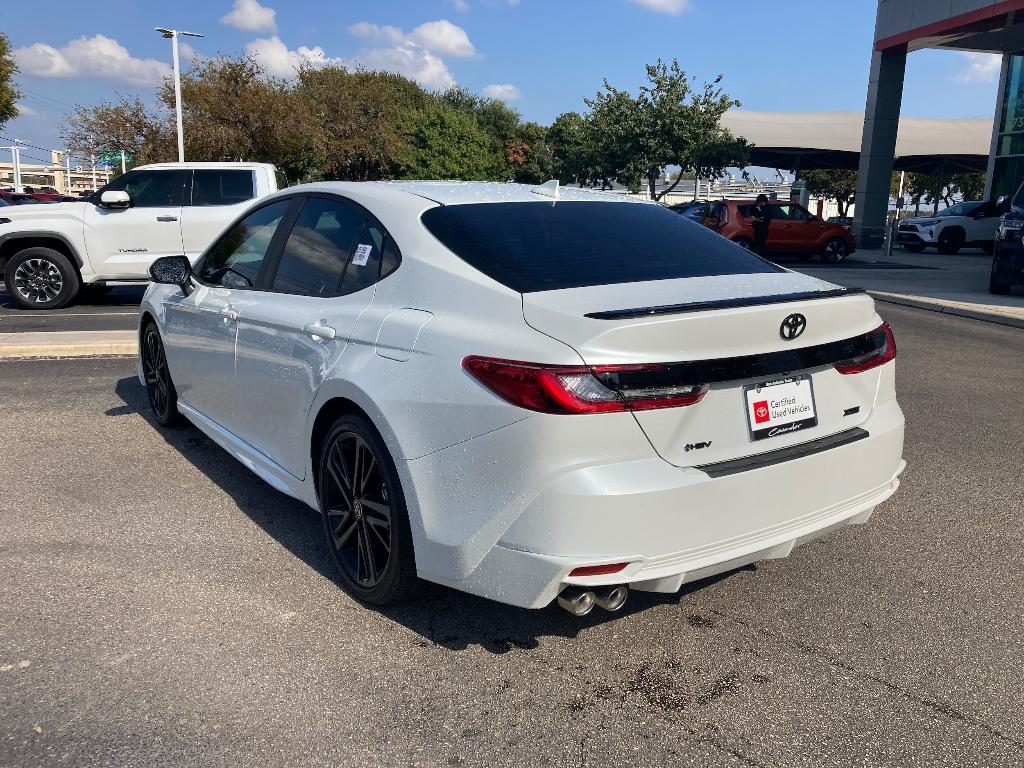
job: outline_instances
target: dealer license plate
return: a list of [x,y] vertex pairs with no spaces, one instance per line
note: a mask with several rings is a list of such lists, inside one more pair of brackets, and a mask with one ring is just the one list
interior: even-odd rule
[[817,420],[812,384],[810,375],[802,375],[748,386],[744,389],[750,439],[754,441],[783,435],[816,426]]

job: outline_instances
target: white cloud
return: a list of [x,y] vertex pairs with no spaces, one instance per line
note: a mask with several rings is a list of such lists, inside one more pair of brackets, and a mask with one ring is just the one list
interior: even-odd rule
[[436,54],[458,57],[472,57],[477,53],[464,29],[446,20],[438,20],[424,23],[412,30],[409,36],[411,41]]
[[140,59],[132,57],[126,48],[113,39],[98,34],[90,38],[83,36],[59,48],[43,43],[38,43],[14,50],[16,60],[23,74],[41,77],[92,77],[135,85],[155,85],[171,73],[170,65],[154,59]]
[[469,4],[466,0],[454,0],[453,6],[456,11],[464,13],[470,11],[471,8]]
[[483,90],[483,95],[487,97],[504,101],[512,101],[520,98],[521,94],[520,89],[514,85],[510,84],[488,84]]
[[253,32],[265,31],[276,32],[276,10],[262,5],[256,0],[234,0],[233,9],[220,19],[221,23],[241,30]]
[[424,23],[407,32],[395,26],[383,26],[363,21],[349,27],[350,33],[355,37],[369,41],[374,46],[359,53],[356,59],[361,65],[373,69],[381,69],[397,72],[413,79],[429,88],[445,88],[452,85],[455,81],[442,57],[466,58],[476,56],[476,51],[465,30],[449,21],[443,19]]
[[656,12],[671,15],[679,15],[690,6],[690,0],[629,0],[627,1],[649,9]]
[[396,72],[417,81],[427,88],[442,89],[453,85],[455,81],[443,60],[430,52],[412,42],[404,42],[399,45],[388,48],[378,48],[363,52],[358,58],[359,63],[369,68]]
[[994,82],[1000,73],[1002,58],[999,54],[972,52],[959,52],[965,61],[967,67],[955,77],[959,82],[972,83],[985,83]]
[[322,47],[312,47],[300,46],[295,50],[290,50],[280,38],[274,36],[255,40],[246,45],[245,52],[265,68],[268,74],[278,77],[287,78],[294,77],[298,69],[303,66],[317,67],[333,64],[342,65],[347,64],[343,59],[328,57]]
[[14,105],[18,112],[18,117],[35,117],[40,116],[41,113],[23,102],[19,102]]
[[359,22],[349,27],[349,31],[353,36],[366,39],[370,39],[374,42],[399,43],[406,38],[405,34],[399,27],[378,25],[368,22]]

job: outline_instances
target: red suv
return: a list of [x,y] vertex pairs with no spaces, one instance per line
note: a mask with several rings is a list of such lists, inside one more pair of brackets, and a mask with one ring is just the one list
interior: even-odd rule
[[[824,262],[839,263],[855,250],[856,244],[853,236],[842,224],[825,222],[797,203],[782,201],[768,203],[771,213],[766,249],[770,253],[791,253],[804,262],[819,254]],[[722,200],[709,205],[701,222],[728,239],[751,250],[754,242],[754,233],[748,212],[755,202],[748,200]]]

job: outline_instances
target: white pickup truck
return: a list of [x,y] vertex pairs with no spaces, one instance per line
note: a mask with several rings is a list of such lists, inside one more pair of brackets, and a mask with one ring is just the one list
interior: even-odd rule
[[6,207],[0,210],[0,266],[8,292],[22,307],[37,309],[56,309],[72,302],[83,286],[101,286],[114,282],[147,281],[149,265],[158,257],[185,254],[193,261],[254,199],[278,190],[275,166],[258,163],[228,162],[224,163],[169,163],[140,166],[117,178],[82,201]]

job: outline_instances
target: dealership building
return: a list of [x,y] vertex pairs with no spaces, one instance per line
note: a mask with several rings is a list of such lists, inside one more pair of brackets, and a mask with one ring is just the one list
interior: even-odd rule
[[925,48],[994,53],[1003,56],[987,169],[987,197],[1011,194],[1024,180],[1024,0],[879,0],[859,161],[859,176],[854,228],[861,243],[869,247],[881,244],[890,200],[890,184],[895,160],[907,55]]

